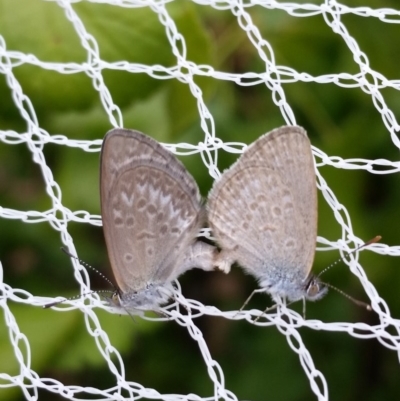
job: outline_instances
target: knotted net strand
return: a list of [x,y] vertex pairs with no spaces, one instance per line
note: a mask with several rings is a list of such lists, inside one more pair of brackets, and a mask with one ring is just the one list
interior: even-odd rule
[[[12,104],[26,124],[26,130],[0,130],[2,147],[26,144],[33,161],[41,170],[46,192],[53,206],[47,210],[17,210],[0,206],[0,219],[18,220],[27,224],[48,224],[60,234],[62,243],[73,253],[77,254],[73,239],[69,232],[69,222],[101,226],[101,217],[86,211],[73,211],[63,205],[62,189],[54,178],[43,151],[48,144],[80,149],[85,152],[99,152],[102,140],[71,139],[64,135],[44,131],[35,113],[34,100],[29,98],[15,75],[15,67],[26,64],[63,74],[85,73],[91,79],[112,128],[124,125],[121,109],[114,100],[103,78],[103,72],[107,70],[121,70],[133,74],[143,74],[155,80],[178,80],[188,87],[197,104],[202,142],[163,144],[176,154],[186,156],[199,154],[210,175],[215,179],[219,176],[218,156],[221,152],[240,153],[245,149],[245,142],[225,142],[220,139],[215,127],[214,120],[195,78],[200,77],[231,82],[239,86],[265,86],[282,118],[282,124],[296,125],[296,118],[286,98],[284,84],[298,82],[331,85],[360,90],[367,94],[389,135],[394,147],[400,148],[400,144],[397,134],[399,128],[394,111],[389,108],[383,96],[383,88],[399,89],[399,80],[389,79],[371,67],[368,57],[347,30],[342,17],[348,15],[379,20],[383,24],[400,24],[400,11],[387,8],[349,7],[334,1],[327,1],[320,4],[301,4],[270,1],[239,2],[235,1],[194,1],[198,5],[210,8],[210,12],[229,12],[236,18],[238,29],[242,30],[256,51],[264,67],[264,72],[231,73],[220,70],[211,65],[199,65],[188,59],[185,39],[168,10],[168,1],[92,1],[91,3],[106,3],[116,7],[137,8],[147,7],[155,14],[163,27],[176,63],[172,66],[135,64],[127,61],[109,62],[101,58],[97,40],[87,29],[74,7],[75,1],[54,1],[73,27],[87,56],[86,63],[50,62],[39,59],[34,54],[21,52],[7,47],[7,42],[0,32],[0,70],[12,94]],[[25,399],[36,400],[41,389],[69,400],[95,399],[100,400],[146,399],[173,400],[239,400],[226,384],[223,369],[211,354],[202,332],[196,324],[196,319],[203,315],[214,316],[233,321],[244,320],[262,329],[273,326],[285,337],[290,348],[297,354],[315,399],[329,400],[329,385],[303,341],[299,330],[304,327],[318,331],[342,332],[359,339],[375,339],[384,347],[400,354],[400,321],[392,316],[389,307],[369,280],[358,260],[359,251],[347,256],[350,271],[359,279],[379,320],[379,324],[332,322],[305,318],[278,299],[279,307],[267,313],[255,323],[262,311],[252,308],[226,311],[182,296],[178,282],[175,301],[165,309],[166,316],[143,315],[143,319],[162,321],[171,320],[185,328],[200,350],[213,391],[206,398],[196,394],[164,394],[135,382],[125,375],[124,359],[110,341],[96,314],[97,308],[110,309],[97,293],[58,305],[55,309],[64,312],[78,309],[83,314],[88,334],[91,336],[115,380],[115,385],[106,389],[68,385],[58,380],[42,376],[31,367],[31,344],[18,323],[10,307],[13,303],[24,304],[28,308],[42,306],[57,299],[39,296],[19,288],[12,287],[3,281],[3,265],[1,271],[1,305],[5,319],[4,324],[8,342],[12,347],[19,366],[19,373],[13,376],[5,372],[0,374],[0,388],[19,387]],[[314,76],[277,63],[273,47],[262,35],[250,11],[257,6],[265,10],[280,10],[295,18],[321,17],[333,34],[337,35],[351,53],[357,70],[355,74],[341,73]],[[349,212],[336,196],[320,172],[324,166],[347,170],[364,170],[370,174],[393,174],[399,172],[400,162],[383,159],[347,159],[327,154],[313,146],[316,165],[317,185],[341,230],[341,238],[332,241],[319,236],[317,250],[338,250],[344,255],[368,239],[356,236]],[[80,284],[82,294],[90,293],[89,271],[72,259],[75,280]],[[400,255],[400,246],[387,246],[384,241],[368,247],[368,251],[391,257]],[[210,231],[205,228],[202,234],[210,237]]]

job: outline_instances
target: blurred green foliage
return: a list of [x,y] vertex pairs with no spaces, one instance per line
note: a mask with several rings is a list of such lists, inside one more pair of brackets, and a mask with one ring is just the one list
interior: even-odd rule
[[[197,321],[204,334],[213,356],[221,365],[226,376],[226,386],[241,399],[296,401],[314,399],[297,356],[275,328],[261,328],[211,317],[203,317]],[[348,158],[384,159],[397,160],[399,156],[369,95],[357,88],[349,89],[335,85],[296,82],[282,85],[299,124],[306,128],[313,144],[328,154]],[[166,393],[195,393],[208,397],[213,390],[198,349],[185,330],[174,323],[149,323],[98,311],[98,316],[116,348],[123,353],[127,379]],[[80,311],[60,313],[26,305],[9,304],[22,331],[27,335],[32,351],[32,368],[42,375],[60,380],[67,384],[105,388],[116,384],[86,327]],[[332,400],[362,399],[368,401],[397,399],[399,393],[397,356],[374,340],[362,341],[343,334],[309,331],[302,328],[301,333],[317,367],[326,376]],[[105,69],[102,77],[113,99],[122,109],[125,127],[139,129],[163,142],[197,142],[202,139],[196,103],[187,86],[175,80],[158,80],[145,75]],[[111,126],[89,77],[83,73],[66,75],[30,65],[20,65],[13,70],[26,96],[31,99],[41,127],[53,135],[62,134],[75,139],[100,139]],[[0,256],[7,284],[41,296],[74,295],[78,292],[69,260],[59,250],[61,239],[48,223],[29,224],[3,219],[0,223]],[[283,11],[254,8],[250,12],[256,25],[274,50],[276,63],[315,75],[345,72],[357,74],[357,66],[342,39],[327,27],[322,17],[294,18]],[[138,63],[171,66],[176,62],[163,27],[149,8],[130,9],[85,2],[72,5],[88,32],[96,38],[102,59],[111,62],[122,60]],[[239,73],[247,71],[262,72],[266,67],[230,12],[197,6],[187,2],[174,2],[167,7],[186,43],[188,59],[199,64],[209,64],[219,70]],[[0,0],[0,31],[9,49],[33,54],[41,61],[85,63],[87,54],[61,8],[54,2],[19,0],[19,8],[10,0]],[[400,195],[399,175],[374,175],[360,170],[352,171],[323,167],[319,170],[340,201],[348,209],[356,235],[367,240],[378,234],[390,245],[397,244]],[[237,86],[230,82],[194,77],[215,120],[217,136],[225,141],[250,143],[263,133],[285,123],[266,86]],[[47,162],[62,190],[64,205],[74,211],[84,209],[99,215],[98,154],[62,146],[46,145],[44,150]],[[23,210],[46,210],[51,207],[41,174],[25,145],[6,145],[0,145],[0,206]],[[400,43],[397,24],[382,23],[378,19],[344,15],[343,22],[369,59],[372,67],[390,79],[398,77],[397,53]],[[237,268],[229,276],[193,271],[181,278],[184,294],[223,309],[238,309],[257,283]],[[394,316],[400,315],[398,296],[400,270],[394,257],[375,255],[366,251],[359,257],[369,277],[389,305]],[[336,293],[332,293],[321,302],[307,305],[307,317],[331,321],[359,321],[373,324],[378,320]],[[80,257],[111,276],[101,228],[76,223],[69,226]],[[0,76],[0,127],[23,132],[26,128],[13,101],[4,77]],[[339,266],[323,278],[356,298],[365,299],[361,286],[345,266]],[[342,235],[330,209],[321,196],[319,212],[319,235],[335,240]],[[181,158],[197,181],[205,197],[213,182],[199,155]],[[10,347],[7,330],[0,331],[0,371],[15,375],[19,366]],[[317,252],[314,269],[316,273],[338,258],[338,253]],[[398,91],[388,88],[381,91],[394,114],[399,115]],[[228,167],[238,156],[220,151],[218,165],[221,170]],[[0,391],[0,399],[21,400],[23,394],[15,388]],[[257,295],[248,307],[264,308],[270,301],[267,296]],[[91,288],[104,288],[107,284],[94,275]],[[55,400],[54,394],[40,392],[40,400]]]

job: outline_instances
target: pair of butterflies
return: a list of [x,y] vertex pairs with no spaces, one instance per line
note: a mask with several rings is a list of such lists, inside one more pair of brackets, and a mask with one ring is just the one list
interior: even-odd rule
[[[208,197],[207,206],[203,206],[197,184],[179,160],[156,141],[140,132],[126,129],[113,129],[106,134],[102,147],[100,180],[103,227],[110,262],[118,287],[114,302],[127,310],[155,310],[171,297],[172,283],[179,275],[192,268],[200,268],[207,271],[219,269],[227,273],[235,262],[257,278],[261,288],[273,296],[280,296],[292,301],[302,299],[317,300],[327,292],[327,288],[310,272],[315,253],[317,229],[317,197],[314,164],[309,140],[304,129],[296,126],[286,126],[274,130],[261,137],[248,147],[238,160],[215,183]],[[208,222],[220,250],[197,239],[198,232]]]

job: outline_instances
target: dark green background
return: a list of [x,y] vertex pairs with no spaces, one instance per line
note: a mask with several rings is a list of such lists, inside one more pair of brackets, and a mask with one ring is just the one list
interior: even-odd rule
[[[202,330],[212,355],[220,364],[226,376],[226,387],[242,399],[257,401],[294,401],[315,399],[297,356],[275,328],[262,328],[212,317],[204,317],[195,321]],[[399,154],[368,94],[357,88],[342,88],[335,84],[297,83],[283,84],[287,100],[294,112],[298,124],[305,127],[313,145],[330,155],[353,158],[398,160]],[[127,379],[155,389],[161,393],[196,393],[202,396],[211,396],[213,389],[196,344],[184,329],[173,322],[151,323],[99,311],[98,315],[113,344],[123,354]],[[79,311],[62,313],[9,302],[21,330],[29,339],[32,352],[32,368],[42,377],[56,378],[66,384],[107,388],[116,384],[84,325],[84,317]],[[316,365],[326,378],[332,400],[396,400],[400,391],[398,356],[375,340],[358,340],[346,334],[300,329],[302,337]],[[115,103],[122,108],[125,127],[139,129],[165,143],[189,142],[195,144],[203,139],[195,102],[186,85],[174,80],[156,80],[146,75],[104,70],[103,77]],[[89,78],[83,73],[67,75],[25,64],[13,69],[24,93],[31,99],[41,127],[53,135],[62,134],[72,139],[87,140],[100,139],[112,127]],[[5,283],[38,296],[73,295],[79,293],[70,262],[59,250],[62,244],[59,234],[48,223],[24,224],[17,220],[0,219],[0,259],[3,265]],[[358,74],[358,67],[343,40],[326,25],[321,15],[296,19],[285,12],[254,7],[249,11],[262,35],[273,47],[277,65],[286,65],[314,76],[344,72]],[[101,58],[109,62],[123,60],[150,65],[157,64],[169,67],[176,63],[162,25],[151,10],[122,8],[82,2],[73,5],[88,32],[98,40]],[[229,11],[220,11],[181,1],[167,6],[186,42],[189,60],[229,72],[263,71],[265,67],[256,51]],[[8,49],[34,54],[40,61],[84,63],[86,55],[75,32],[59,6],[52,2],[21,0],[0,0],[0,34],[4,36]],[[349,211],[355,234],[366,241],[379,233],[384,244],[398,245],[400,190],[399,174],[374,175],[367,172],[323,167],[319,170],[339,200]],[[215,120],[217,136],[225,141],[250,143],[262,134],[285,123],[266,86],[239,86],[226,81],[194,77]],[[58,145],[46,145],[44,150],[47,162],[61,188],[63,204],[72,211],[85,210],[99,215],[98,154]],[[46,210],[51,207],[40,172],[25,144],[13,145],[0,143],[0,206],[21,210]],[[391,79],[399,79],[398,54],[400,47],[399,26],[349,14],[342,16],[342,21],[369,59],[371,68]],[[237,267],[228,275],[193,271],[180,278],[184,295],[225,310],[238,309],[256,284]],[[359,257],[368,277],[388,304],[394,317],[400,316],[399,296],[400,271],[396,257],[376,255],[367,251]],[[324,300],[307,305],[307,317],[327,321],[378,323],[377,316],[354,305],[338,294],[331,292]],[[112,278],[101,228],[72,222],[69,227],[80,257]],[[0,129],[26,132],[26,126],[14,104],[4,76],[0,76]],[[324,279],[355,297],[367,301],[360,284],[343,263],[325,275]],[[342,236],[331,210],[320,195],[319,235],[335,241]],[[206,196],[213,183],[199,155],[181,158]],[[19,367],[10,347],[7,329],[3,324],[0,333],[0,371],[15,375]],[[317,252],[314,269],[317,273],[339,257],[338,252]],[[380,90],[389,108],[398,116],[400,105],[398,92],[390,88]],[[22,400],[20,389],[0,389],[0,399]],[[220,151],[218,166],[223,171],[237,156]],[[248,307],[263,308],[271,302],[266,295],[257,295]],[[365,1],[359,5],[395,7],[397,2]],[[93,289],[110,288],[94,274],[91,281]],[[40,400],[58,399],[53,394],[40,391]],[[301,303],[292,306],[301,312]]]

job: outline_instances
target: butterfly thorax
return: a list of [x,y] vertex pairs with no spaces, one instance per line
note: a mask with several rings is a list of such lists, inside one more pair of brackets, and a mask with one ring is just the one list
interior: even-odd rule
[[[304,299],[311,301],[315,301],[322,298],[327,292],[327,287],[319,280],[317,276],[310,274],[305,280],[300,277],[291,275],[290,276],[284,275],[281,270],[278,274],[270,274],[265,277],[260,277],[259,283],[261,288],[262,288],[273,297],[278,296],[287,299],[292,302]],[[288,269],[289,272],[293,272],[296,270]]]
[[137,291],[130,291],[126,292],[116,291],[110,301],[114,306],[121,307],[130,311],[136,311],[157,310],[160,305],[167,303],[173,294],[173,290],[171,285],[163,285],[149,284],[144,288]]

